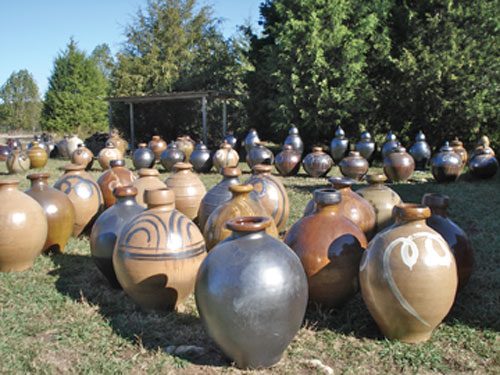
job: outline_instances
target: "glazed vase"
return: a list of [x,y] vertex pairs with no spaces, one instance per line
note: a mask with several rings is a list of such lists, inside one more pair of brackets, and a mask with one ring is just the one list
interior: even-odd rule
[[259,202],[252,199],[250,194],[253,190],[253,186],[248,184],[237,184],[228,186],[232,195],[232,199],[222,204],[210,214],[204,227],[203,233],[205,240],[207,251],[210,251],[213,247],[227,238],[231,235],[231,231],[225,227],[225,223],[230,219],[245,216],[263,216],[271,218],[271,224],[266,228],[266,233],[273,237],[279,238],[279,233],[274,221],[263,206]]
[[495,156],[495,154],[494,150],[490,147],[486,145],[479,145],[470,153],[468,162],[472,161],[476,156],[481,155],[486,155]]
[[284,145],[288,145],[292,146],[293,150],[299,154],[299,159],[302,155],[304,150],[304,145],[299,133],[298,129],[296,127],[292,127],[289,131],[288,135],[284,142]]
[[359,227],[338,212],[342,196],[339,191],[332,189],[319,189],[314,191],[314,198],[317,208],[313,214],[302,218],[294,224],[286,235],[285,242],[300,258],[306,274],[309,288],[309,302],[318,303],[327,307],[341,307],[359,291],[358,277],[360,261],[367,244],[366,237]]
[[134,186],[118,186],[113,191],[116,203],[102,214],[98,218],[93,225],[90,237],[90,243],[91,255],[98,268],[108,281],[113,288],[120,288],[113,266],[113,252],[118,236],[125,225],[136,216],[143,212],[145,208],[137,204],[136,200],[137,190]]
[[84,170],[84,165],[69,164],[64,167],[65,173],[59,178],[53,187],[66,194],[73,204],[75,212],[75,221],[72,233],[73,237],[77,237],[85,231],[90,228],[101,212],[104,207],[104,200],[99,186],[95,180]]
[[119,149],[115,147],[113,143],[107,141],[104,148],[99,151],[97,159],[101,167],[105,171],[110,168],[110,162],[113,160],[119,160],[123,159],[123,155]]
[[19,139],[17,138],[8,138],[7,141],[7,145],[11,150],[18,149],[22,149],[22,145]]
[[118,160],[110,160],[110,168],[106,171],[98,178],[97,182],[100,188],[103,195],[105,209],[109,208],[114,204],[116,200],[113,191],[116,187],[129,185],[133,183],[137,178],[135,174],[125,167],[125,162],[122,158]]
[[399,146],[399,141],[398,141],[396,136],[391,132],[386,136],[384,145],[383,145],[381,150],[382,156],[382,160],[384,160],[386,156],[390,154],[395,147]]
[[302,161],[302,165],[307,174],[312,177],[319,177],[326,176],[332,167],[333,165],[333,161],[331,157],[323,151],[321,147],[314,147],[313,152],[308,154]]
[[361,134],[359,142],[355,144],[355,151],[358,151],[363,158],[364,158],[371,164],[376,152],[377,148],[376,144],[373,140],[371,135],[367,130]]
[[179,162],[174,165],[174,172],[165,182],[166,186],[173,191],[175,195],[175,208],[181,212],[192,220],[197,218],[201,201],[206,193],[206,189],[203,183],[198,176],[191,171],[192,165],[188,163]]
[[6,161],[7,168],[10,174],[19,174],[24,173],[29,170],[30,166],[30,160],[26,152],[19,149],[13,149],[10,153]]
[[40,148],[46,152],[47,156],[47,159],[50,153],[49,146],[42,140],[40,135],[34,135],[33,139],[34,140],[30,142],[27,147],[27,151],[28,151],[35,146],[36,146],[39,148]]
[[415,168],[415,163],[412,156],[406,152],[405,148],[401,146],[396,146],[384,159],[384,164],[383,168],[384,172],[387,176],[392,182],[406,182],[411,176]]
[[47,164],[48,158],[48,154],[46,150],[44,148],[40,147],[38,142],[33,140],[31,148],[27,149],[27,154],[30,160],[30,168],[34,169],[43,168]]
[[465,166],[468,160],[468,155],[467,150],[463,147],[463,143],[457,138],[459,137],[455,137],[455,138],[451,143],[451,148],[452,146],[454,152],[458,154],[461,157],[462,161],[462,165]]
[[173,168],[176,163],[185,161],[186,157],[183,151],[179,149],[176,143],[173,142],[168,145],[167,149],[163,151],[161,155],[160,162],[167,172],[173,171]]
[[11,149],[6,145],[0,145],[0,160],[1,162],[5,162],[7,159],[11,151]]
[[220,173],[223,168],[228,167],[238,167],[239,160],[239,156],[235,149],[233,149],[231,145],[226,141],[224,141],[220,148],[216,151],[213,157],[213,163],[217,171]]
[[248,153],[259,141],[260,143],[260,139],[257,132],[254,128],[251,128],[248,133],[244,140],[244,145],[246,153]]
[[19,191],[18,188],[19,180],[15,179],[0,179],[0,198],[2,202],[0,206],[0,219],[2,224],[0,227],[0,272],[18,272],[30,269],[33,265],[34,260],[42,251],[47,238],[48,228],[47,219],[40,204],[31,197],[26,194]]
[[345,137],[345,133],[343,129],[339,126],[335,132],[335,136],[332,140],[330,144],[330,154],[334,162],[338,164],[347,154],[349,150],[349,140]]
[[136,200],[139,205],[147,209],[147,205],[145,201],[145,194],[147,190],[154,190],[168,187],[159,178],[159,170],[152,168],[143,168],[138,171],[139,178],[132,182],[131,186],[134,186],[137,190]]
[[447,212],[449,205],[449,197],[445,195],[428,193],[423,196],[422,203],[431,209],[431,216],[425,220],[427,225],[439,233],[447,243],[455,257],[458,275],[458,290],[464,287],[467,283],[471,275],[474,262],[474,255],[472,247],[467,235],[463,230],[448,217]]
[[148,148],[149,148],[154,152],[156,161],[160,161],[162,153],[167,149],[167,143],[158,135],[154,135],[150,141],[148,143]]
[[298,175],[297,174],[300,168],[301,163],[301,154],[294,150],[292,145],[284,145],[282,151],[276,155],[275,162],[275,166],[281,176],[286,177]]
[[245,181],[245,184],[249,184],[253,186],[253,189],[256,194],[259,201],[266,210],[268,214],[273,218],[279,232],[284,231],[290,210],[290,205],[287,192],[281,181],[276,177],[271,174],[272,166],[270,165],[257,164],[252,168],[253,174],[250,178]]
[[357,190],[356,193],[366,200],[373,208],[375,215],[375,226],[374,233],[377,233],[381,231],[394,223],[392,212],[394,207],[402,202],[400,197],[394,190],[383,184],[388,178],[383,174],[370,174],[366,176],[366,181],[368,182],[368,186]]
[[195,291],[196,304],[203,324],[208,334],[227,356],[241,368],[266,368],[279,362],[283,353],[300,328],[303,320],[307,304],[307,286],[306,277],[298,258],[283,242],[268,235],[265,230],[270,221],[262,217],[243,217],[230,220],[227,225],[232,234],[227,240],[217,245],[207,256],[201,265],[197,275]]
[[107,141],[111,142],[121,153],[123,155],[125,155],[128,148],[128,143],[126,140],[119,136],[117,132],[112,132],[111,138],[110,136]]
[[470,174],[474,177],[477,178],[485,179],[493,177],[496,173],[498,169],[498,161],[494,156],[483,149],[478,151],[476,155],[470,160],[468,165]]
[[350,151],[348,155],[340,161],[339,166],[341,173],[346,177],[352,178],[356,181],[360,181],[367,173],[369,168],[369,164],[367,160],[363,157],[362,157],[358,151]]
[[194,171],[198,173],[209,173],[213,165],[211,152],[203,142],[200,142],[195,148],[190,157],[189,161],[193,166]]
[[25,193],[37,201],[42,208],[46,217],[48,224],[48,234],[44,245],[42,251],[46,253],[62,253],[73,230],[75,221],[75,210],[71,201],[66,194],[50,186],[48,182],[49,173],[28,174],[27,178],[31,181],[31,187]]
[[64,159],[68,159],[72,156],[70,155],[68,155],[68,150],[67,145],[69,137],[68,135],[64,135],[63,139],[58,142],[57,145],[56,145],[59,156]]
[[234,149],[237,150],[238,144],[238,139],[234,134],[232,131],[229,131],[227,135],[223,138],[223,143],[226,142]]
[[174,208],[175,197],[170,189],[147,190],[146,199],[149,208],[136,216],[123,227],[117,239],[113,255],[113,265],[118,281],[126,293],[139,305],[145,309],[174,310],[188,298],[194,289],[197,271],[206,254],[203,237],[198,228],[189,218]]
[[147,143],[140,143],[137,149],[133,152],[132,157],[132,161],[134,166],[137,171],[143,168],[152,168],[155,163],[155,155],[153,151],[147,147]]
[[409,343],[418,343],[429,339],[435,327],[446,317],[454,302],[458,283],[456,263],[448,245],[440,234],[426,225],[426,219],[430,217],[431,211],[427,206],[412,204],[402,204],[394,208],[396,223],[376,236],[369,244],[362,258],[359,275],[362,297],[370,313],[384,335],[389,338]]
[[78,145],[84,143],[78,136],[74,135],[70,136],[72,137],[69,137],[66,143],[66,149],[68,157],[69,159],[73,153],[78,147]]
[[258,142],[255,146],[251,148],[248,152],[246,156],[246,161],[251,170],[254,165],[261,164],[274,165],[274,157],[273,153],[260,142]]
[[415,142],[410,149],[409,153],[413,157],[415,164],[415,170],[421,171],[425,171],[427,165],[431,157],[431,150],[429,145],[426,141],[425,134],[420,130],[415,139]]
[[193,153],[195,147],[194,146],[194,141],[188,136],[181,136],[183,137],[178,137],[175,143],[177,146],[177,148],[183,152],[185,156],[185,160],[189,162],[192,153]]
[[435,180],[439,183],[448,182],[452,182],[456,181],[460,174],[463,168],[463,165],[461,156],[454,152],[454,150],[447,141],[444,146],[440,148],[439,154],[434,155],[431,161],[431,172]]
[[94,156],[91,150],[86,147],[84,143],[78,145],[77,149],[75,150],[71,156],[71,160],[73,164],[79,164],[84,166],[86,170],[90,170],[92,167],[94,160]]

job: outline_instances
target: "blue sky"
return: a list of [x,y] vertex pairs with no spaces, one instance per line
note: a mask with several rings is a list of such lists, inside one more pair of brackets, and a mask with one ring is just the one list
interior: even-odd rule
[[[0,86],[4,84],[8,77],[15,71],[26,69],[33,75],[43,98],[53,66],[54,59],[67,45],[72,36],[78,44],[79,48],[89,53],[99,44],[107,43],[114,55],[124,40],[123,32],[125,25],[129,24],[139,8],[147,5],[147,0],[86,0],[82,1],[68,0],[0,0],[0,44],[2,52],[0,59]],[[199,5],[213,5],[215,16],[223,19],[222,30],[227,38],[236,32],[237,26],[250,22],[257,27],[259,16],[259,6],[262,0],[198,0]]]

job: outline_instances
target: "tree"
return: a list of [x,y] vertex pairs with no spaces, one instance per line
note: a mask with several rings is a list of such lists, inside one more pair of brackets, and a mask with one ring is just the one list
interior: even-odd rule
[[33,131],[38,127],[40,116],[42,106],[38,87],[32,75],[26,70],[20,70],[20,71],[12,73],[5,83],[0,89],[0,98],[3,102],[2,106],[3,120],[8,126],[14,129],[24,129]]
[[99,70],[106,79],[106,91],[107,95],[111,95],[111,88],[112,90],[111,82],[111,78],[113,70],[115,65],[109,46],[105,43],[95,47],[89,57],[93,60]]
[[107,86],[106,79],[102,73],[97,67],[95,61],[87,57],[85,53],[79,50],[75,42],[72,38],[65,51],[56,58],[54,64],[54,69],[50,78],[48,91],[46,92],[42,115],[44,129],[59,132],[81,132],[88,133],[96,131],[104,131],[107,127],[107,104],[102,100],[107,94],[106,90]]

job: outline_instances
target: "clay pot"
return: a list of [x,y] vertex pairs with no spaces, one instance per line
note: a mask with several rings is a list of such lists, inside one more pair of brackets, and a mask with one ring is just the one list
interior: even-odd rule
[[394,148],[393,148],[392,152],[387,155],[384,159],[384,166],[383,168],[384,172],[391,181],[396,182],[404,182],[408,180],[411,176],[413,172],[415,167],[415,163],[411,155],[409,155],[404,147],[399,146]]
[[489,178],[493,177],[496,173],[498,169],[498,162],[496,158],[492,154],[488,153],[486,149],[478,150],[476,148],[476,155],[469,162],[469,171],[473,177],[480,178]]
[[191,156],[195,148],[194,141],[188,136],[181,136],[183,137],[178,137],[175,143],[177,145],[178,149],[182,151],[184,153],[186,162],[187,161],[189,161]]
[[30,168],[35,169],[39,168],[43,168],[46,164],[48,160],[48,155],[46,151],[41,147],[40,147],[38,142],[37,141],[33,141],[32,143],[32,147],[28,149],[27,154],[30,160]]
[[479,139],[477,143],[478,146],[481,146],[490,147],[490,141],[488,136],[484,135],[482,135]]
[[167,143],[158,135],[154,135],[148,144],[148,148],[149,148],[154,152],[156,161],[159,161],[163,152],[167,149]]
[[42,140],[40,135],[34,135],[33,140],[33,141],[28,144],[27,150],[29,151],[32,147],[36,145],[37,147],[42,149],[46,152],[47,156],[48,157],[50,153],[50,150],[48,145],[43,141]]
[[483,154],[488,155],[495,156],[495,152],[494,151],[491,147],[484,145],[479,145],[470,153],[469,158],[469,162],[474,159],[477,155]]
[[201,265],[197,276],[195,294],[197,307],[203,324],[208,334],[231,360],[240,368],[262,368],[271,366],[279,361],[284,351],[298,331],[303,321],[307,303],[307,284],[305,275],[298,259],[292,251],[282,242],[266,234],[265,230],[270,220],[260,217],[245,217],[232,219],[226,225],[232,232],[231,238],[216,246],[208,255]]
[[463,167],[462,160],[460,156],[454,152],[452,147],[450,147],[447,141],[444,146],[440,148],[440,152],[433,157],[431,161],[431,172],[434,178],[438,183],[445,182],[452,182],[456,180],[459,176]]
[[391,132],[386,136],[384,145],[382,147],[381,151],[382,155],[382,159],[385,159],[386,156],[390,154],[395,147],[399,146],[399,141],[398,141],[396,136]]
[[7,141],[7,145],[11,150],[18,149],[22,149],[22,145],[19,139],[15,138],[8,138]]
[[118,160],[110,160],[110,168],[99,177],[97,181],[103,195],[104,201],[105,209],[113,205],[116,200],[113,191],[116,187],[129,185],[133,183],[137,178],[134,173],[129,170],[125,167],[125,161],[122,159]]
[[412,204],[402,204],[394,208],[396,223],[386,230],[378,234],[369,244],[362,259],[360,269],[360,283],[362,295],[367,307],[383,334],[389,338],[409,343],[418,343],[429,339],[433,330],[447,315],[454,301],[457,288],[457,272],[455,260],[447,244],[439,233],[427,226],[425,221],[432,214],[427,206]]
[[31,181],[31,188],[25,193],[36,200],[42,208],[47,219],[48,225],[48,232],[46,240],[42,250],[44,252],[53,252],[62,253],[73,230],[75,221],[75,211],[72,203],[66,194],[52,187],[48,183],[49,173],[28,174],[27,178]]
[[251,128],[244,141],[244,146],[247,154],[258,142],[260,142],[260,139],[258,135],[256,130],[253,128]]
[[47,220],[41,206],[32,198],[18,190],[19,179],[0,179],[0,199],[2,203],[0,206],[0,219],[2,224],[0,227],[0,272],[20,272],[31,268],[36,257],[41,252],[46,241],[48,229]]
[[180,162],[174,165],[174,173],[165,182],[168,188],[172,190],[175,194],[175,208],[184,214],[192,220],[197,218],[201,201],[207,192],[200,178],[191,172],[192,164]]
[[76,237],[83,233],[86,229],[90,229],[95,219],[98,217],[104,206],[104,202],[101,190],[96,182],[88,173],[84,171],[84,166],[73,164],[65,165],[65,173],[59,178],[53,187],[66,194],[73,204],[75,211],[75,223],[73,228],[72,235]]
[[110,168],[110,162],[113,160],[119,160],[123,159],[123,155],[120,150],[115,147],[113,143],[109,142],[106,142],[105,147],[106,148],[101,149],[98,154],[98,161],[102,169],[106,171],[106,170]]
[[321,147],[314,147],[313,152],[306,155],[302,162],[303,167],[307,174],[313,177],[319,177],[326,176],[332,167],[333,165],[333,161],[331,157],[327,154],[323,152]]
[[237,138],[232,131],[229,131],[227,135],[224,137],[223,142],[227,142],[232,148],[236,150],[237,148],[237,144],[238,140]]
[[284,186],[279,179],[271,174],[272,166],[268,165],[257,164],[252,169],[254,174],[244,183],[252,185],[259,201],[266,210],[268,214],[273,218],[279,232],[284,231],[290,210],[288,195]]
[[177,147],[176,143],[173,142],[168,145],[168,148],[162,152],[160,161],[163,166],[167,172],[171,172],[175,164],[179,162],[183,162],[186,158],[184,152]]
[[367,130],[361,134],[360,140],[355,146],[355,150],[359,152],[361,156],[365,158],[369,163],[371,163],[375,154],[377,147],[376,143],[372,139],[371,135]]
[[425,194],[422,199],[422,203],[431,209],[431,216],[425,220],[427,225],[439,233],[446,241],[455,257],[458,275],[458,288],[459,290],[466,285],[471,275],[474,262],[474,255],[472,247],[466,234],[461,228],[448,218],[447,209],[449,206],[449,196],[438,194]]
[[228,142],[224,141],[220,148],[216,151],[213,157],[213,163],[217,171],[221,171],[225,167],[237,167],[239,162],[239,157],[238,153],[234,150]]
[[415,169],[423,172],[426,168],[426,166],[431,157],[431,150],[429,145],[426,141],[426,137],[422,131],[419,132],[415,139],[415,142],[410,149],[410,154],[413,158],[415,163]]
[[299,160],[304,150],[304,145],[299,133],[298,129],[296,127],[292,127],[289,131],[288,135],[284,142],[284,145],[288,145],[292,146],[293,150],[297,152],[299,155]]
[[5,161],[6,161],[11,151],[11,150],[8,146],[4,145],[0,145],[0,161],[4,162]]
[[145,208],[137,204],[136,200],[137,190],[134,186],[118,186],[113,191],[116,203],[102,214],[96,221],[92,228],[90,239],[91,256],[99,269],[109,282],[112,287],[116,288],[120,288],[113,266],[113,252],[118,236],[125,225],[136,216],[145,210]]
[[208,173],[213,165],[211,152],[203,142],[200,142],[195,148],[190,157],[189,161],[193,166],[194,171],[198,173]]
[[86,170],[90,170],[93,164],[94,160],[94,156],[91,150],[86,147],[85,144],[79,144],[77,149],[75,150],[71,156],[71,160],[73,164],[79,164],[84,166]]
[[369,168],[369,164],[367,160],[363,157],[362,157],[358,151],[350,151],[347,157],[344,158],[340,161],[339,166],[341,173],[345,176],[353,179],[359,181],[365,176]]
[[134,167],[138,170],[142,168],[152,168],[155,163],[155,155],[153,151],[147,147],[146,143],[140,143],[137,148],[134,152],[132,156],[132,160]]
[[230,219],[245,216],[263,216],[271,218],[271,223],[266,229],[267,234],[278,239],[279,235],[275,222],[260,203],[252,200],[250,194],[253,190],[253,186],[248,184],[229,185],[229,189],[233,196],[231,200],[220,205],[216,210],[211,213],[206,222],[203,233],[206,243],[207,251],[209,251],[216,245],[230,236],[231,232],[223,225]]
[[369,185],[356,191],[356,193],[366,200],[372,207],[375,213],[375,226],[374,233],[377,233],[394,223],[392,213],[394,206],[402,203],[400,196],[395,191],[384,185],[387,178],[384,174],[370,174],[365,177]]
[[147,209],[147,205],[145,201],[145,194],[147,190],[154,190],[168,187],[159,178],[159,172],[157,169],[147,168],[143,168],[138,171],[139,178],[135,180],[132,184],[137,190],[136,200],[139,205]]
[[283,150],[279,153],[277,155],[275,159],[275,166],[279,173],[284,177],[297,175],[300,168],[301,155],[293,149],[292,145],[284,145]]
[[463,143],[457,138],[459,137],[455,137],[455,138],[451,143],[451,148],[452,146],[454,152],[458,154],[461,157],[462,161],[462,165],[465,166],[467,162],[468,158],[468,154],[466,149],[463,147]]
[[73,153],[78,147],[78,145],[84,143],[83,140],[82,140],[75,135],[71,135],[73,136],[69,137],[66,143],[66,149],[68,157],[69,159]]
[[343,129],[339,126],[335,132],[335,136],[331,142],[330,147],[330,154],[332,157],[334,162],[338,164],[347,154],[349,150],[349,140],[345,137],[345,133]]
[[66,159],[70,158],[71,155],[68,155],[68,150],[67,145],[69,137],[68,135],[64,135],[63,139],[58,142],[56,146],[59,154],[62,157],[60,158]]
[[128,143],[126,140],[119,136],[117,132],[116,133],[112,133],[112,136],[106,140],[110,142],[122,153],[120,154],[125,155],[128,148]]
[[302,218],[294,224],[286,236],[285,243],[296,252],[300,259],[306,273],[309,287],[309,301],[329,307],[340,307],[356,294],[359,289],[358,279],[359,267],[363,251],[367,244],[366,238],[362,231],[356,225],[339,213],[341,194],[335,189],[319,189],[314,192],[314,198],[317,208],[313,214]]
[[146,197],[148,209],[136,216],[124,226],[118,237],[113,256],[113,265],[118,281],[127,294],[142,308],[151,309],[171,310],[176,308],[185,301],[194,290],[196,274],[201,263],[206,255],[205,247],[202,235],[194,223],[186,216],[174,208],[174,194],[170,189],[147,190]]
[[7,168],[10,174],[17,174],[24,173],[29,170],[30,164],[30,160],[26,152],[19,149],[13,149],[10,153],[6,161]]
[[250,168],[258,164],[262,164],[273,165],[274,163],[274,156],[272,152],[261,143],[259,142],[253,147],[249,151],[246,156],[246,162]]

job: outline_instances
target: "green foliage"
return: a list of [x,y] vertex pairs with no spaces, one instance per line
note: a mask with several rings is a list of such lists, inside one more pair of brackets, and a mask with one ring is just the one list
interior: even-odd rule
[[95,62],[96,66],[102,74],[106,79],[106,95],[111,94],[111,76],[115,65],[114,60],[108,45],[104,43],[95,47],[89,57]]
[[18,130],[23,129],[33,131],[38,127],[41,109],[42,104],[40,98],[39,90],[32,75],[26,70],[21,70],[17,72],[13,72],[0,89],[0,99],[2,103],[0,110],[0,118],[9,128]]
[[53,72],[49,80],[49,87],[46,93],[42,116],[44,129],[63,133],[88,133],[106,130],[107,126],[107,105],[102,99],[106,96],[108,84],[104,75],[98,68],[94,59],[87,57],[85,53],[79,50],[74,40],[72,38],[66,49],[55,59]]

